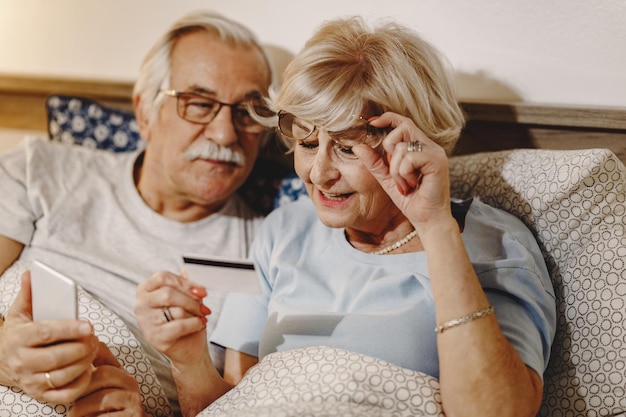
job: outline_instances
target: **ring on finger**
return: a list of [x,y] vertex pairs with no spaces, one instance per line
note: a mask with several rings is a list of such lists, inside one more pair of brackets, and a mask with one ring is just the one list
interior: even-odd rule
[[45,376],[47,384],[51,389],[57,389],[57,386],[53,383],[49,372],[45,372]]
[[419,141],[409,141],[407,145],[407,151],[410,152],[421,152],[422,150],[422,143]]
[[170,322],[174,320],[173,316],[169,308],[170,307],[164,307],[163,309],[162,307],[162,312],[165,322]]

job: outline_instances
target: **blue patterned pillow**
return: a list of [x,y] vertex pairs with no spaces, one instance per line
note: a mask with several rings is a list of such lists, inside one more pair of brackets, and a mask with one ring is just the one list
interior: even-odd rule
[[274,207],[279,207],[288,203],[293,202],[304,196],[305,197],[309,197],[301,177],[300,179],[295,172],[293,172],[284,178],[281,183],[277,194],[274,200]]
[[138,128],[133,112],[126,110],[105,106],[85,97],[62,95],[50,95],[47,99],[46,103],[48,122],[48,130],[51,140],[69,144],[76,144],[87,147],[122,152],[135,150],[143,146],[143,142],[140,137]]

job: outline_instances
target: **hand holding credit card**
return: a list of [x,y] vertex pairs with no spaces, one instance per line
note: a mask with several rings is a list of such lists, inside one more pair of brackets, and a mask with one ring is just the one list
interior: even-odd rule
[[209,291],[229,292],[253,294],[260,294],[260,289],[257,275],[254,268],[254,264],[250,261],[245,259],[230,258],[218,256],[211,256],[191,254],[182,256],[188,278],[192,281],[203,286]]

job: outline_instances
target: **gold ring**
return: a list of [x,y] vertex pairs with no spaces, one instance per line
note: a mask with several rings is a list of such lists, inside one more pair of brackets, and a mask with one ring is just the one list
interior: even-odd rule
[[51,377],[49,373],[50,372],[45,372],[45,376],[47,384],[51,389],[57,389],[56,385],[52,382]]
[[170,310],[169,311],[169,307],[164,307],[162,310],[163,315],[166,322],[170,322],[174,319]]
[[410,152],[421,152],[422,150],[422,143],[419,141],[409,141],[407,145],[407,151]]

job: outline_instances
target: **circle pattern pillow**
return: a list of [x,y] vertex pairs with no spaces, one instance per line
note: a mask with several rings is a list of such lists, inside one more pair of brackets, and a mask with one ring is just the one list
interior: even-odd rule
[[514,150],[455,157],[451,159],[451,188],[453,197],[464,198],[477,195],[486,203],[509,212],[522,219],[535,235],[546,259],[557,297],[557,330],[548,367],[544,374],[544,398],[539,415],[548,417],[612,416],[626,411],[626,168],[611,151],[600,149],[569,151],[533,150]]

